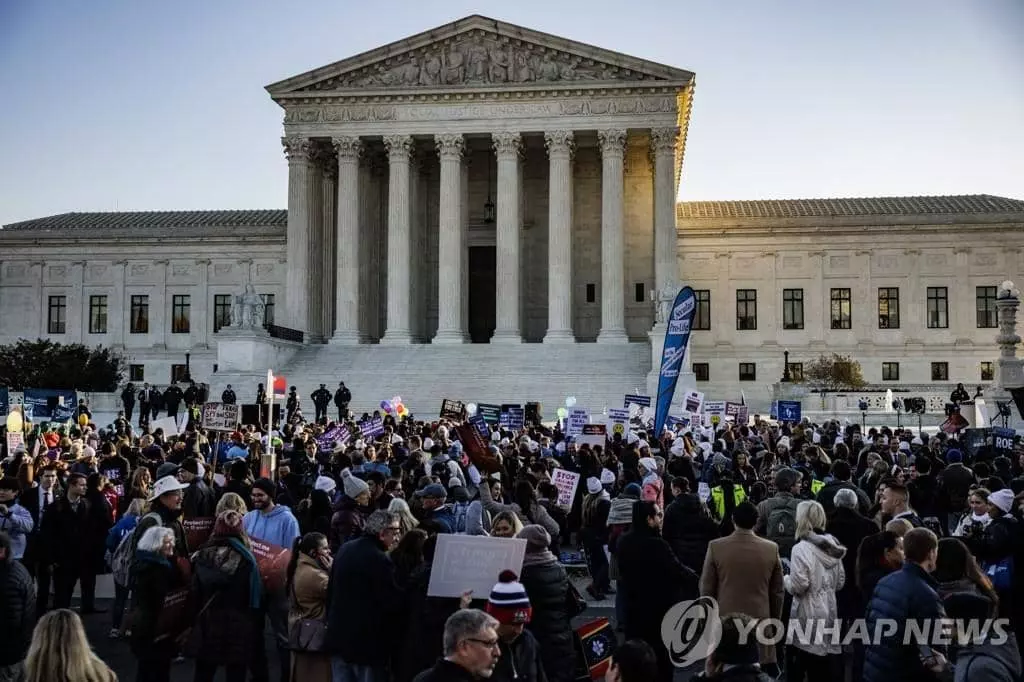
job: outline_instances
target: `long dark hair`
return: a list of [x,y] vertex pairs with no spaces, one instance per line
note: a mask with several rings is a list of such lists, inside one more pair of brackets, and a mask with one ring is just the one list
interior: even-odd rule
[[291,591],[300,553],[315,559],[314,553],[326,539],[323,533],[315,532],[309,532],[295,540],[293,544],[291,557],[286,570],[286,583],[288,591]]
[[398,545],[390,554],[391,559],[395,566],[397,576],[408,577],[418,566],[424,562],[424,546],[428,538],[428,533],[420,528],[413,528],[404,534]]
[[976,586],[994,605],[998,604],[998,597],[988,577],[982,572],[975,559],[964,542],[958,538],[951,537],[939,539],[938,550],[934,578],[940,582],[950,582],[966,579]]
[[518,480],[515,485],[513,496],[514,501],[519,507],[523,515],[527,517],[530,521],[534,521],[533,516],[533,510],[536,503],[536,491],[529,481],[525,480]]
[[856,569],[857,584],[859,588],[863,587],[862,580],[870,570],[880,567],[884,553],[893,549],[897,546],[899,538],[896,534],[890,531],[882,531],[875,534],[867,536],[860,543],[857,556]]

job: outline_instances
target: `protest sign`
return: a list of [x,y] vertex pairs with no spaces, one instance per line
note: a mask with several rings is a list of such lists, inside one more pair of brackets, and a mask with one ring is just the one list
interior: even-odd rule
[[438,534],[427,595],[431,597],[444,597],[457,598],[470,589],[476,598],[483,599],[489,594],[499,574],[504,570],[513,570],[517,575],[521,573],[526,544],[524,539],[446,534]]
[[330,452],[339,444],[345,444],[351,439],[351,432],[346,425],[339,425],[327,431],[316,439],[319,450]]
[[482,417],[485,422],[489,424],[497,424],[499,421],[501,410],[500,405],[479,403],[477,410],[477,414]]
[[176,638],[192,625],[192,619],[194,615],[192,611],[191,589],[187,587],[169,591],[165,596],[161,610],[158,616],[154,631],[154,642],[159,642],[163,640]]
[[604,447],[606,440],[606,436],[607,432],[605,424],[583,424],[581,436],[577,437],[576,442],[580,444],[588,444],[592,447],[597,446]]
[[286,582],[286,570],[291,557],[291,550],[277,545],[260,541],[254,538],[250,538],[252,552],[256,560],[260,575],[268,592],[279,592],[284,589]]
[[477,414],[470,417],[469,422],[480,436],[486,441],[490,441],[491,433],[490,428],[481,415]]
[[1013,445],[1015,433],[1015,429],[996,427],[992,428],[993,442],[993,447],[997,456],[1005,456],[1012,459],[1013,455]]
[[741,407],[743,407],[742,403],[737,403],[726,401],[725,406],[725,418],[731,418],[734,422],[736,419],[736,417]]
[[24,435],[20,431],[16,432],[8,431],[6,435],[7,454],[9,455],[13,454],[15,449],[20,445],[24,445]]
[[[186,410],[177,415],[176,423],[179,434],[183,434],[186,432],[190,416],[190,410]],[[202,416],[200,412],[199,418],[201,421]],[[237,425],[237,418],[236,423]]]
[[650,396],[642,395],[628,394],[624,396],[624,408],[628,408],[630,404],[635,404],[641,407],[650,407],[652,400]]
[[508,428],[514,430],[520,430],[524,428],[525,422],[525,413],[522,405],[503,405],[503,414],[507,416]]
[[778,401],[778,420],[785,422],[796,423],[801,422],[801,403],[798,401]]
[[698,483],[698,494],[702,502],[707,502],[710,498],[711,494],[711,490],[709,484],[705,482]]
[[149,426],[149,433],[156,433],[157,429],[162,429],[165,436],[178,435],[178,425],[176,419],[173,417],[166,417],[164,418],[150,421]]
[[739,408],[735,416],[735,421],[736,425],[747,425],[749,422],[749,408],[746,404],[742,404]]
[[483,473],[489,474],[501,471],[501,465],[494,456],[490,453],[487,440],[482,436],[477,428],[470,424],[462,424],[454,427],[454,431],[463,446],[463,450],[471,462]]
[[577,488],[579,484],[581,476],[579,473],[566,470],[566,469],[557,468],[552,471],[551,478],[551,482],[558,490],[558,495],[557,504],[561,506],[571,507],[575,498]]
[[773,420],[778,420],[778,401],[773,401],[771,402],[769,418]]
[[629,414],[629,410],[624,408],[609,408],[607,411],[607,419],[606,424],[609,437],[618,434],[624,438],[628,430]]
[[182,518],[182,525],[185,535],[187,547],[190,553],[197,551],[209,538],[213,530],[215,518],[213,517]]
[[364,421],[359,423],[360,431],[363,439],[370,440],[376,438],[384,433],[383,418],[379,417],[372,417]]
[[695,414],[699,414],[701,413],[704,400],[704,393],[690,390],[685,393],[683,407],[684,411]]
[[671,415],[667,416],[665,426],[670,430],[674,432],[677,428],[684,428],[690,425],[691,421],[691,416],[687,413],[685,413],[679,417]]
[[239,422],[239,414],[240,406],[236,404],[218,403],[204,403],[202,410],[202,421],[203,427],[209,431],[225,431],[230,432],[235,430]]
[[705,414],[719,417],[721,422],[726,415],[726,402],[719,400],[712,401],[708,400],[704,401],[703,410]]
[[443,399],[440,411],[440,418],[457,421],[461,421],[464,415],[465,405],[462,401],[447,399]]
[[583,426],[588,423],[588,413],[586,409],[580,408],[573,408],[570,412],[568,418],[567,435],[572,436],[577,436],[581,435]]

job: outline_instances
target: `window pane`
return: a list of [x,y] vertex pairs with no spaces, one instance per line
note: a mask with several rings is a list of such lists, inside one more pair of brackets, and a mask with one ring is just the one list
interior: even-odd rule
[[711,330],[711,301],[710,290],[695,290],[696,309],[694,318],[693,329],[698,330]]
[[89,326],[89,333],[94,334],[102,334],[107,333],[107,296],[103,295],[95,295],[90,297]]
[[878,303],[879,329],[898,329],[900,326],[899,311],[899,288],[879,288],[878,293]]
[[931,376],[933,381],[948,381],[948,362],[933,362],[931,365]]
[[139,333],[144,334],[148,333],[149,326],[148,317],[148,295],[133,295],[131,298],[130,323],[130,333]]
[[710,373],[709,368],[709,363],[693,363],[692,368],[696,381],[705,382],[709,381],[709,377]]
[[230,316],[231,314],[232,296],[229,294],[219,294],[214,296],[214,333],[216,333],[223,327],[230,326],[231,322]]
[[736,307],[737,319],[736,326],[737,330],[757,330],[757,292],[753,289],[739,289],[736,294]]
[[646,301],[645,294],[645,286],[643,282],[635,283],[635,302],[642,303]]
[[264,306],[264,325],[266,326],[275,324],[274,320],[275,306],[275,294],[261,294]]
[[783,289],[783,328],[787,330],[798,330],[804,328],[804,314],[803,289]]
[[48,333],[53,334],[64,334],[66,331],[66,296],[49,296],[48,313]]
[[979,328],[996,328],[998,325],[996,308],[995,304],[997,291],[997,287],[993,286],[980,286],[976,288],[976,326]]
[[830,293],[831,305],[830,315],[831,329],[851,329],[852,319],[851,306],[852,300],[851,289],[847,288],[833,288]]
[[792,381],[796,382],[800,382],[804,381],[803,367],[803,363],[797,363],[789,362],[789,370]]
[[189,333],[190,329],[190,295],[174,295],[172,299],[172,333]]
[[886,362],[882,364],[882,379],[885,381],[899,381],[899,362]]
[[739,381],[756,381],[756,363],[739,363]]
[[948,310],[947,287],[927,287],[927,328],[948,328]]
[[982,381],[992,381],[994,378],[994,363],[990,362],[981,362],[981,368],[980,377]]
[[131,364],[129,367],[129,380],[135,382],[144,381],[144,365],[140,364]]

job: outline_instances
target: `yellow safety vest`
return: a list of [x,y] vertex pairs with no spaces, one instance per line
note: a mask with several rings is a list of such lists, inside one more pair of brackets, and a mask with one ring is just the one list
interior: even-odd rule
[[[712,503],[718,519],[723,519],[725,512],[725,503],[724,492],[721,486],[717,486],[711,490]],[[734,490],[734,499],[736,507],[746,499],[746,494],[744,488],[738,484],[733,484]]]
[[812,480],[810,484],[810,488],[812,495],[816,497],[819,492],[825,485],[824,481],[816,480]]

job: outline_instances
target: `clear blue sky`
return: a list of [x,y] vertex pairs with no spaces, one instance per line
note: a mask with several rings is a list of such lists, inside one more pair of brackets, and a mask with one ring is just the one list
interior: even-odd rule
[[864,0],[844,2],[761,0],[691,1],[521,0],[514,2],[285,0],[0,0],[0,90],[4,98],[0,131],[0,224],[67,211],[210,208],[280,208],[286,206],[286,163],[279,144],[282,112],[262,90],[268,84],[475,12],[694,71],[697,87],[681,193],[683,199],[737,199],[888,195],[986,193],[1024,198],[1024,6],[1020,0]]

